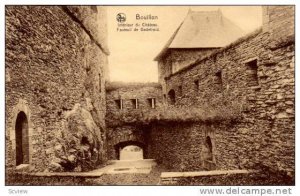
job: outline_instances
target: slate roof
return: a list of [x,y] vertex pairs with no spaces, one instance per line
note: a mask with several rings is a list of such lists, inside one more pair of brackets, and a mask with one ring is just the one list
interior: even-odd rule
[[218,48],[223,47],[231,43],[244,35],[243,31],[239,27],[223,16],[220,10],[216,11],[189,11],[186,17],[171,37],[160,53],[156,56],[154,60],[158,61],[160,59],[167,53],[168,49],[173,48]]

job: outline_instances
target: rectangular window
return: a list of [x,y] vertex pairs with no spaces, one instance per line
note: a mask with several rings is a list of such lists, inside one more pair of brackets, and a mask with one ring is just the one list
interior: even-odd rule
[[194,86],[195,90],[197,90],[198,92],[199,88],[199,80],[195,80],[194,82]]
[[258,68],[257,63],[257,59],[250,61],[245,64],[246,66],[246,79],[249,87],[250,86],[257,86],[259,85],[258,81],[258,77],[257,72]]
[[154,109],[156,106],[156,102],[155,98],[150,98],[146,99],[148,100],[148,105],[152,108]]
[[121,99],[117,99],[119,100],[115,100],[116,106],[117,104],[118,109],[123,109],[123,100]]
[[173,64],[171,64],[171,73],[175,73],[175,65]]
[[181,84],[178,88],[179,95],[182,96],[182,92],[183,94],[182,90],[182,86]]
[[217,84],[221,86],[222,86],[222,71],[218,71],[215,75],[215,84]]
[[131,99],[133,109],[137,109],[138,107],[138,99]]

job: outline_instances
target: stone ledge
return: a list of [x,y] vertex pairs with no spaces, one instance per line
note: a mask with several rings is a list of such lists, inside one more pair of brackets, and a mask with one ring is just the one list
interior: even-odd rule
[[110,164],[119,163],[134,162],[138,163],[141,162],[146,163],[150,163],[156,165],[156,163],[155,159],[141,159],[139,160],[109,160],[108,163]]
[[29,164],[21,164],[17,166],[16,167],[16,171],[19,172],[25,172],[29,170],[30,166]]
[[205,171],[187,172],[162,172],[161,174],[161,178],[172,178],[189,177],[195,177],[208,176],[223,175],[238,174],[242,174],[253,173],[257,171],[255,170],[216,170],[212,171]]
[[[99,172],[95,173],[89,172],[57,172],[49,173],[43,172],[39,172],[37,173],[27,173],[25,174],[30,176],[45,177],[99,177],[103,175],[105,173],[103,172]],[[21,173],[19,174],[23,174],[25,173]]]

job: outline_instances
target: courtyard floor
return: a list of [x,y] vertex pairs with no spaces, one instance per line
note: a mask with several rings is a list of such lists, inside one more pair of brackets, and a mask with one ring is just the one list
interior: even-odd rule
[[[161,178],[162,172],[167,172],[168,170],[160,165],[157,165],[154,160],[148,159],[143,160],[129,161],[110,161],[109,164],[104,167],[88,172],[51,173],[27,174],[26,173],[20,174],[16,173],[12,174],[6,174],[6,185],[29,185],[33,186],[46,185],[82,186],[122,185],[162,185]],[[266,171],[259,171],[261,172],[249,173],[237,173],[224,175],[198,176],[189,177],[185,174],[194,172],[171,172],[181,174],[186,177],[178,178],[175,183],[171,183],[170,185],[200,185],[204,186],[211,185],[211,186],[218,185],[276,185],[294,185],[295,183],[293,178],[279,173],[274,173]],[[210,173],[223,172],[221,171],[211,171]]]

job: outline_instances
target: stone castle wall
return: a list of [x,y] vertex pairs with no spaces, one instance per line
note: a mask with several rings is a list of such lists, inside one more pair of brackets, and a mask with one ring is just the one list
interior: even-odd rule
[[105,95],[104,84],[108,52],[106,44],[106,12],[105,7],[85,6],[6,6],[5,12],[6,20],[6,63],[5,67],[6,81],[6,169],[16,169],[16,141],[15,125],[18,113],[24,112],[28,118],[29,136],[29,153],[30,159],[29,163],[31,171],[42,171],[47,170],[54,171],[89,170],[97,163],[105,161],[106,157],[105,142],[106,138],[105,129]]
[[[243,168],[259,164],[268,166],[276,170],[293,171],[295,162],[294,156],[295,142],[295,114],[294,105],[295,101],[294,82],[294,25],[293,21],[294,7],[290,6],[270,6],[267,13],[264,17],[264,21],[269,21],[262,28],[205,58],[201,58],[195,63],[165,78],[163,84],[163,92],[166,96],[170,90],[175,90],[175,106],[196,107],[208,105],[212,107],[228,103],[241,107],[241,119],[238,123],[226,125],[216,125],[214,129],[214,153],[217,168],[226,169]],[[188,167],[197,168],[197,163],[193,159],[198,160],[200,155],[196,153],[199,142],[205,140],[203,129],[198,127],[207,125],[184,126],[180,125],[174,138],[174,127],[166,126],[152,128],[151,137],[153,146],[152,158],[162,158],[165,165],[175,165],[177,169]],[[159,74],[166,74],[170,68],[170,63],[164,65],[164,70]],[[289,39],[285,39],[285,35],[280,29],[288,29]],[[163,63],[165,59],[159,62],[161,68]],[[163,159],[170,156],[175,159]],[[159,138],[163,138],[162,142],[158,142]],[[170,96],[167,101],[171,103]],[[187,146],[186,141],[190,141]]]
[[[6,90],[6,170],[16,169],[17,145],[16,141],[19,137],[16,130],[25,130],[22,137],[26,160],[24,164],[30,164],[30,171],[85,171],[93,168],[109,159],[118,159],[118,148],[131,144],[136,144],[143,148],[145,157],[155,159],[172,170],[189,171],[193,170],[254,168],[258,165],[264,165],[277,170],[294,171],[295,159],[295,133],[294,50],[294,6],[273,6],[263,7],[264,20],[262,28],[217,51],[173,50],[159,61],[159,80],[161,85],[153,84],[127,84],[119,86],[109,85],[105,88],[105,82],[108,78],[106,30],[106,12],[104,7],[88,6],[6,6],[6,63],[5,68]],[[173,102],[176,107],[189,108],[205,106],[215,107],[230,104],[241,109],[239,121],[219,123],[191,122],[160,122],[159,118],[152,122],[144,122],[145,116],[162,108],[161,113]],[[184,68],[172,74],[172,68],[176,65]],[[150,98],[155,98],[155,108],[151,107],[152,102]],[[27,119],[18,124],[24,113]],[[224,111],[224,115],[230,115],[231,109]],[[169,96],[172,89],[175,93],[174,97]]]
[[275,48],[280,46],[281,45],[294,40],[295,30],[295,22],[294,11],[295,7],[293,6],[263,6],[263,27],[264,31],[268,31],[270,34],[270,42],[271,40],[270,46]]
[[[199,49],[192,48],[188,49],[182,48],[171,48],[162,60],[158,62],[159,78],[159,83],[163,84],[163,88],[165,87],[165,77],[169,77],[171,74],[176,72],[188,66],[192,63],[194,62],[201,57],[206,56],[217,50],[217,48],[211,48],[203,49],[197,48]],[[163,89],[164,93],[166,89]]]
[[[141,121],[144,115],[150,112],[154,112],[158,109],[161,108],[163,103],[161,89],[160,85],[153,83],[155,84],[125,84],[120,85],[116,84],[108,84],[107,87],[106,99],[107,111],[106,119],[107,129],[108,159],[118,159],[118,155],[116,147],[122,143],[126,143],[130,144],[130,142],[139,144],[143,148],[144,152],[144,158],[147,158],[147,154],[146,152],[148,147],[149,131],[149,127],[142,122]],[[155,98],[155,108],[152,108],[151,105],[150,98]],[[116,101],[116,100],[122,100],[122,110],[119,106]],[[138,106],[136,109],[135,106],[134,99],[137,99]]]

